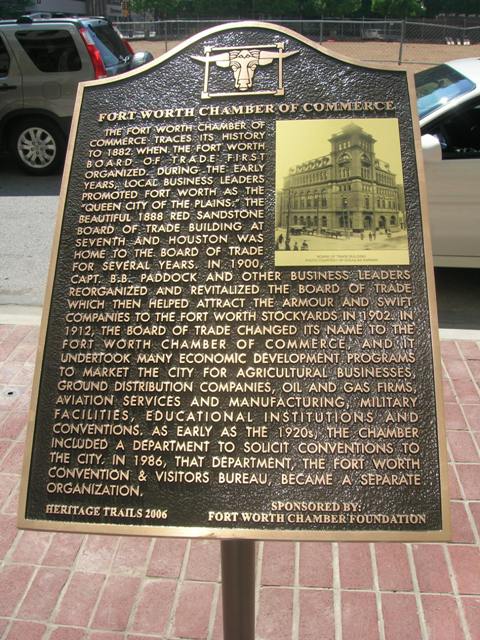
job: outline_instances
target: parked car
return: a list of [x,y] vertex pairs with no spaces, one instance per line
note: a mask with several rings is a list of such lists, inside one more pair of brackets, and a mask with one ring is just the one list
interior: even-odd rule
[[54,172],[62,165],[73,111],[78,82],[111,76],[137,67],[154,58],[151,54],[144,52],[136,53],[106,19],[97,17],[36,19],[28,16],[15,20],[0,20],[0,146],[9,147],[23,169],[31,174],[42,175]]
[[471,58],[451,61],[420,72],[415,75],[418,111],[420,119],[431,227],[434,261],[437,266],[480,267],[480,76],[480,58]]
[[364,29],[362,32],[362,39],[367,40],[383,40],[385,39],[383,34],[379,29],[369,28],[368,29]]

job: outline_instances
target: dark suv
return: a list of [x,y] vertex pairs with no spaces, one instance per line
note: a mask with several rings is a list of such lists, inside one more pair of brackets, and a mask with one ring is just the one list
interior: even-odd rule
[[24,17],[17,20],[0,21],[0,146],[9,147],[25,171],[39,175],[55,172],[62,165],[72,116],[77,86],[80,81],[104,78],[135,68],[153,58],[149,53],[134,53],[132,49],[107,20],[99,17],[35,19]]

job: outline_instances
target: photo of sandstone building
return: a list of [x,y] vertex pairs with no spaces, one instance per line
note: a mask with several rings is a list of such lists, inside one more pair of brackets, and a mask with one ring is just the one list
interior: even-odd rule
[[[277,136],[277,157],[284,155],[284,168],[292,144],[301,144],[301,139],[296,139],[295,130],[306,138],[304,144],[308,158],[299,163],[291,164],[282,176],[277,175],[276,220],[275,244],[277,252],[308,251],[336,253],[341,263],[341,254],[347,252],[375,252],[371,262],[384,263],[382,255],[390,254],[386,263],[396,262],[394,253],[398,252],[398,263],[405,263],[408,258],[408,245],[406,225],[405,204],[397,123],[392,119],[384,119],[380,123],[366,119],[314,121],[289,122],[287,132]],[[377,138],[368,129],[382,131],[389,136],[388,149],[382,156],[377,152]],[[316,143],[329,152],[316,155],[314,147]],[[291,255],[288,263],[295,264],[295,258]],[[387,147],[383,139],[383,149]]]

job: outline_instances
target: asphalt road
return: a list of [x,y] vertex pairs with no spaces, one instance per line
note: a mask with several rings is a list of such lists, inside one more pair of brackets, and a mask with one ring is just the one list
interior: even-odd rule
[[60,176],[52,176],[37,178],[25,176],[12,166],[12,160],[7,156],[0,156],[0,223],[1,227],[0,242],[0,304],[29,305],[42,306],[46,283],[60,186]]
[[[10,157],[0,155],[0,222],[1,226],[0,243],[0,305],[42,306],[45,291],[61,180],[60,176],[33,178],[24,175],[13,166]],[[442,268],[435,270],[440,327],[456,329],[480,329],[480,270],[470,269],[450,269]]]

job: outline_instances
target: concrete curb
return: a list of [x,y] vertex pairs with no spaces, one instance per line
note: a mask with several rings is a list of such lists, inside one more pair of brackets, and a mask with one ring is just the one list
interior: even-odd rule
[[44,309],[40,306],[34,306],[10,305],[0,305],[0,324],[10,324],[32,326],[39,326],[41,322],[42,310]]

